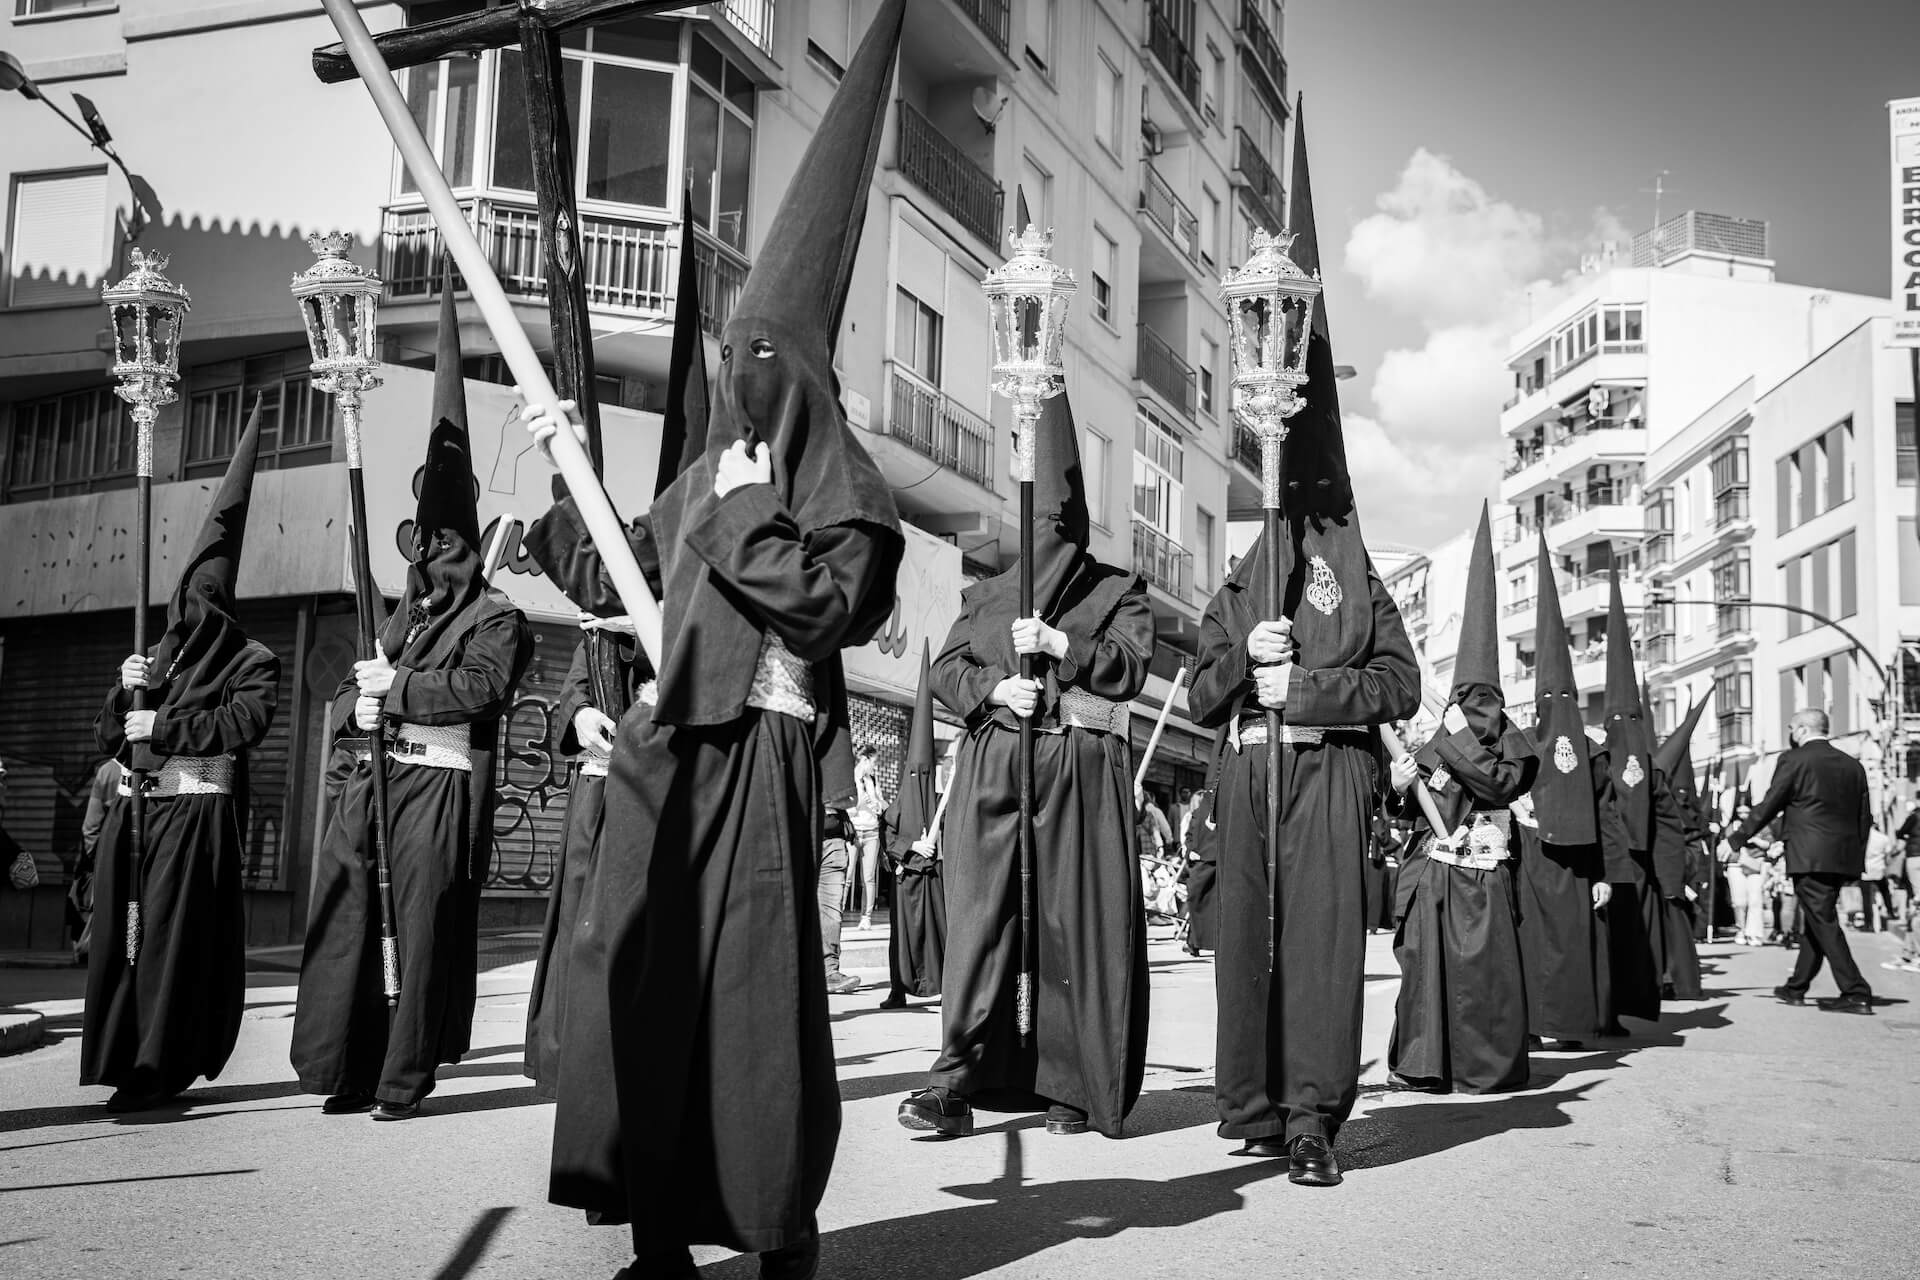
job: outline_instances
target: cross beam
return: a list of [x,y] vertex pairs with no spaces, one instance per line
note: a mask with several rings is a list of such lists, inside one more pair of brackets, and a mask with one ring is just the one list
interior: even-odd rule
[[[685,0],[522,0],[476,13],[432,21],[390,31],[375,37],[375,45],[391,69],[395,70],[520,43],[522,17],[531,19],[553,34],[688,7]],[[358,77],[342,42],[316,48],[311,56],[314,73],[324,83],[341,83]]]

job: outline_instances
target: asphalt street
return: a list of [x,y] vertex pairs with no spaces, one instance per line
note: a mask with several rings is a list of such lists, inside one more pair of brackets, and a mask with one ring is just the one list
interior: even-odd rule
[[[1047,1136],[1036,1116],[982,1114],[979,1135],[957,1141],[910,1135],[893,1121],[897,1099],[921,1082],[939,1038],[936,1007],[881,1012],[873,989],[832,999],[845,1123],[822,1219],[825,1278],[1392,1276],[1910,1277],[1920,1272],[1912,1233],[1920,1192],[1920,975],[1884,971],[1890,939],[1849,935],[1885,1003],[1871,1019],[1777,1005],[1767,994],[1788,969],[1787,951],[1707,947],[1708,995],[1591,1052],[1539,1055],[1526,1091],[1491,1098],[1431,1097],[1386,1090],[1383,1060],[1397,977],[1385,936],[1368,948],[1367,1089],[1338,1146],[1349,1180],[1335,1190],[1292,1187],[1274,1162],[1234,1157],[1212,1127],[1212,968],[1161,940],[1153,946],[1153,1019],[1146,1090],[1124,1140]],[[628,1259],[626,1235],[544,1202],[551,1106],[537,1102],[519,1069],[530,964],[514,963],[483,974],[474,1053],[448,1071],[420,1119],[398,1125],[323,1116],[286,1067],[294,991],[285,972],[255,973],[240,1047],[224,1075],[163,1112],[112,1118],[100,1107],[107,1090],[77,1087],[79,973],[0,969],[0,1006],[27,1005],[49,1017],[43,1045],[0,1060],[0,1277],[386,1278],[608,1277]],[[730,1280],[757,1275],[753,1260],[702,1250],[703,1275]]]

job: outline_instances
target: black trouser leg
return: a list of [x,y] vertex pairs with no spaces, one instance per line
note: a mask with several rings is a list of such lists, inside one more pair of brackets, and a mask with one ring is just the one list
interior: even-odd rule
[[1871,991],[1855,962],[1837,916],[1838,893],[1847,878],[1823,873],[1807,873],[1793,876],[1799,907],[1802,942],[1798,963],[1788,985],[1799,992],[1805,993],[1821,967],[1822,958],[1831,963],[1837,985],[1843,995],[1870,998]]

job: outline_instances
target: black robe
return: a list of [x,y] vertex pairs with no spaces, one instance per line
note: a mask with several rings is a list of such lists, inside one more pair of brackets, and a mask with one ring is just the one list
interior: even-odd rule
[[1035,712],[1033,799],[1034,1028],[1022,1046],[1015,1024],[1016,979],[1021,969],[1019,845],[1019,717],[988,702],[996,685],[1019,672],[1008,633],[1013,618],[990,581],[970,590],[930,674],[934,695],[966,722],[947,819],[945,866],[949,912],[943,983],[943,1045],[928,1082],[993,1106],[1061,1103],[1085,1111],[1093,1130],[1118,1138],[1144,1078],[1148,1008],[1145,920],[1133,822],[1131,752],[1127,734],[1059,725],[1056,700],[1068,688],[1124,704],[1141,692],[1154,651],[1154,616],[1142,584],[1090,560],[1056,605],[1053,624],[1068,636],[1067,658],[1045,664],[1046,704]]
[[1658,895],[1644,898],[1648,935],[1655,943],[1663,994],[1678,1000],[1697,1000],[1703,997],[1702,975],[1694,932],[1694,904],[1687,896],[1690,861],[1708,835],[1697,805],[1691,802],[1690,788],[1683,791],[1666,771],[1656,767],[1655,777],[1667,796],[1667,804],[1657,809],[1653,859]]
[[[89,953],[81,1052],[80,1083],[135,1087],[148,1082],[167,1093],[179,1092],[197,1077],[217,1078],[236,1042],[245,1006],[245,921],[242,882],[248,794],[247,752],[264,739],[276,710],[280,660],[258,642],[244,642],[218,672],[200,680],[219,695],[192,710],[174,710],[163,687],[144,764],[156,764],[168,757],[236,756],[230,795],[194,794],[147,798],[145,855],[134,875],[130,802],[117,795],[109,806],[98,842],[93,890],[96,916]],[[94,725],[100,749],[124,762],[131,758],[123,727],[133,697],[116,683]],[[126,965],[126,904],[136,885],[141,905],[141,943],[135,965]]]
[[[1282,846],[1277,852],[1277,884],[1268,884],[1266,861],[1267,744],[1245,745],[1225,757],[1215,808],[1219,879],[1218,902],[1216,1100],[1221,1138],[1252,1141],[1318,1134],[1331,1141],[1355,1104],[1360,1070],[1366,928],[1364,869],[1380,761],[1374,732],[1329,733],[1321,743],[1282,746]],[[1371,622],[1366,639],[1344,665],[1312,670],[1294,667],[1284,719],[1293,726],[1375,725],[1406,717],[1418,706],[1420,671],[1397,608],[1370,566],[1366,575]],[[1245,640],[1258,619],[1255,593],[1232,583],[1215,595],[1202,622],[1199,659],[1187,701],[1197,723],[1209,727],[1263,720]],[[1268,955],[1270,909],[1275,937],[1272,962]]]
[[1193,793],[1191,816],[1186,829],[1187,884],[1186,910],[1187,916],[1186,950],[1191,956],[1217,949],[1217,857],[1218,835],[1215,819],[1217,779],[1216,785]]
[[[751,705],[714,722],[672,723],[638,703],[622,718],[606,787],[601,845],[581,891],[561,1033],[549,1198],[609,1224],[631,1222],[637,1253],[706,1242],[753,1253],[782,1248],[810,1235],[838,1139],[840,1106],[826,998],[817,902],[824,760],[816,744],[846,726],[837,653],[870,640],[887,618],[901,545],[897,531],[862,519],[803,531],[771,485],[746,485],[711,503],[712,463],[704,455],[653,508],[653,526],[670,590],[679,556],[696,556],[742,618],[762,619],[814,673],[815,724]],[[668,596],[668,667],[675,668],[674,635],[696,645],[709,618]],[[840,786],[852,791],[850,754]]]
[[[389,852],[397,917],[401,996],[390,1017],[383,991],[370,762],[355,753],[328,814],[319,849],[289,1057],[303,1089],[310,1093],[372,1092],[383,1103],[414,1104],[433,1090],[437,1065],[457,1062],[469,1047],[477,984],[478,900],[491,857],[491,814],[499,727],[532,654],[532,635],[524,617],[504,596],[488,590],[395,657],[396,679],[384,702],[391,748],[401,723],[468,727],[473,772],[388,760]],[[350,674],[337,693],[328,721],[338,769],[366,742],[353,717],[359,689]]]
[[1607,907],[1593,907],[1593,885],[1631,878],[1626,829],[1611,801],[1611,766],[1604,748],[1592,746],[1589,765],[1598,819],[1599,844],[1567,845],[1542,841],[1537,826],[1522,825],[1519,875],[1521,956],[1525,971],[1530,1033],[1553,1040],[1588,1042],[1607,1034],[1613,1004]]
[[1534,742],[1524,731],[1510,726],[1491,746],[1481,742],[1471,729],[1442,733],[1419,752],[1424,773],[1414,785],[1428,788],[1444,820],[1456,828],[1480,813],[1498,812],[1509,827],[1508,860],[1484,870],[1443,863],[1427,856],[1434,834],[1412,795],[1394,797],[1396,805],[1414,812],[1414,828],[1397,878],[1395,954],[1402,976],[1388,1053],[1389,1071],[1406,1082],[1432,1091],[1495,1092],[1519,1088],[1528,1080],[1528,1015],[1511,860],[1520,843],[1510,832],[1517,824],[1506,807],[1530,790],[1539,762]]
[[890,994],[928,998],[940,996],[943,984],[943,966],[947,932],[946,891],[939,852],[930,858],[910,847],[920,833],[900,831],[892,811],[881,835],[894,877],[889,927],[889,964]]
[[[1608,877],[1626,877],[1614,881],[1614,897],[1606,910],[1613,1005],[1609,1031],[1624,1035],[1617,1018],[1627,1016],[1653,1021],[1659,1018],[1666,948],[1665,911],[1655,848],[1629,848],[1627,859],[1609,861]],[[1623,796],[1617,783],[1611,799],[1616,810],[1633,803],[1650,803],[1649,842],[1658,848],[1662,828],[1679,831],[1680,816],[1663,774],[1653,771],[1644,775]],[[1641,788],[1651,788],[1650,800],[1631,794]]]

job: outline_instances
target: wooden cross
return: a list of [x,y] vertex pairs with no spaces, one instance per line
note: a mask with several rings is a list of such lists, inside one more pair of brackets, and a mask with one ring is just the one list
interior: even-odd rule
[[[575,197],[575,155],[567,121],[561,33],[686,7],[685,0],[519,0],[515,3],[387,32],[374,40],[390,68],[399,69],[518,44],[523,53],[524,85],[536,200],[546,262],[551,336],[558,394],[576,401],[588,432],[588,452],[597,474],[604,470],[593,353]],[[311,59],[315,75],[324,83],[340,83],[357,75],[342,43],[316,48]]]

